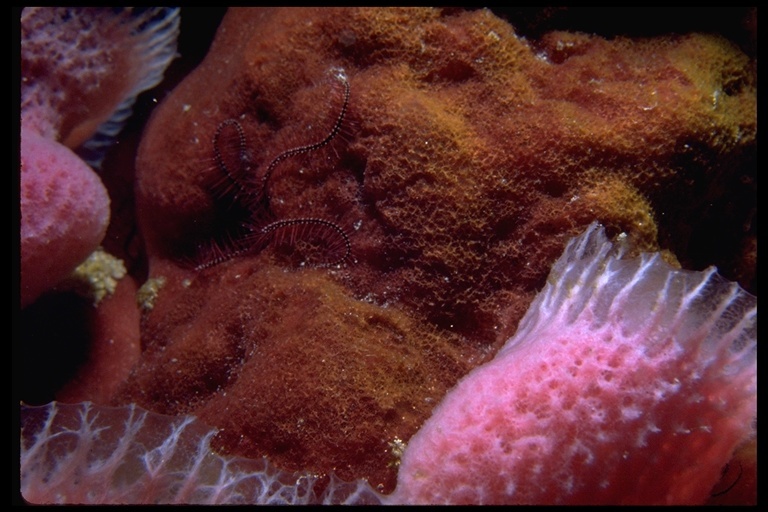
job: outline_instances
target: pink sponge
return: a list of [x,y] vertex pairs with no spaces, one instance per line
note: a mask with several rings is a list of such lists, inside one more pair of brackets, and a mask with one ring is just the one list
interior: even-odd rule
[[133,405],[122,407],[97,406],[88,402],[69,405],[55,402],[41,407],[21,406],[21,425],[20,491],[27,501],[36,504],[147,504],[170,503],[199,504],[380,504],[380,496],[363,481],[346,483],[331,475],[329,484],[322,494],[315,493],[316,474],[280,471],[263,458],[256,460],[216,455],[210,441],[217,432],[190,416],[174,417],[152,413]]
[[21,138],[21,302],[24,307],[68,274],[96,248],[103,238],[109,221],[109,200],[107,192],[98,176],[72,151],[60,144],[23,128]]
[[583,235],[571,242],[517,331],[491,362],[474,370],[449,393],[420,431],[411,439],[403,457],[393,501],[405,503],[647,504],[704,503],[737,445],[754,434],[756,411],[756,298],[716,274],[713,267],[704,272],[675,271],[655,254],[624,261],[595,224]]
[[83,404],[21,408],[21,491],[32,503],[344,503],[348,504],[501,503],[569,504],[704,503],[737,445],[753,436],[756,410],[756,299],[710,270],[703,272],[675,271],[654,254],[624,261],[594,223],[582,237],[572,240],[512,338],[494,360],[470,373],[449,393],[405,449],[394,494],[381,497],[363,481],[344,483],[334,477],[322,495],[314,493],[314,475],[279,471],[266,461],[219,457],[213,453],[209,442],[214,433],[189,417],[175,418],[153,414],[134,406],[112,408]]
[[179,8],[114,9],[110,8],[31,7],[23,9],[21,17],[21,218],[22,307],[27,305],[69,273],[95,249],[103,238],[109,219],[109,198],[99,178],[71,149],[77,148],[89,164],[99,167],[105,151],[128,118],[137,95],[160,82],[164,71],[175,56],[179,24]]
[[125,8],[26,7],[21,14],[21,104],[22,124],[48,138],[57,140],[70,148],[77,148],[88,141],[86,150],[97,151],[96,145],[107,144],[119,131],[130,114],[137,95],[159,83],[167,66],[176,55],[176,44],[179,28],[179,8]]

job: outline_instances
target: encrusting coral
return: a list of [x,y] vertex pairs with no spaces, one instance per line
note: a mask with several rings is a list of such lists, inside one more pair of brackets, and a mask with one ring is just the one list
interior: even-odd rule
[[[157,108],[145,132],[137,158],[137,215],[149,263],[149,295],[141,312],[141,355],[125,383],[106,392],[81,388],[72,399],[138,405],[158,413],[193,414],[220,431],[210,444],[224,454],[268,459],[282,469],[367,479],[379,491],[392,492],[398,474],[393,447],[407,443],[444,395],[468,370],[490,359],[511,335],[568,240],[599,219],[610,237],[624,232],[637,252],[663,250],[667,261],[693,269],[716,263],[724,275],[754,289],[755,226],[756,76],[753,62],[723,37],[699,34],[640,39],[553,32],[529,42],[488,10],[409,8],[233,9],[227,13],[206,59]],[[339,89],[327,80],[331,69],[343,69],[349,84],[349,102],[339,134],[317,151],[284,159],[274,168],[269,184],[270,213],[277,219],[321,218],[347,232],[353,255],[336,269],[301,268],[281,247],[233,254],[232,248],[262,227],[243,195],[258,188],[269,164],[284,151],[324,139],[339,115]],[[216,156],[216,130],[228,120],[237,120],[246,143],[238,165],[238,186],[227,185]]]

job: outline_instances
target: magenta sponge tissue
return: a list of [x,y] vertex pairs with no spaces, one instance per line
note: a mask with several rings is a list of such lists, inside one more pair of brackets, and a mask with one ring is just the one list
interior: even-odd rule
[[44,138],[29,130],[22,129],[21,138],[21,174],[20,187],[21,229],[22,306],[26,305],[61,279],[65,277],[99,245],[105,234],[110,215],[108,194],[99,177],[76,155],[68,148],[52,140]]
[[[21,305],[26,306],[55,285],[96,249],[102,240],[109,222],[109,199],[105,188],[90,166],[99,166],[107,148],[123,126],[139,93],[157,84],[176,53],[179,20],[178,9],[166,8],[129,9],[28,7],[21,12],[21,239]],[[77,148],[86,161],[74,153]]]
[[532,303],[517,332],[491,362],[475,369],[450,391],[427,422],[411,440],[403,457],[393,501],[405,503],[656,504],[704,503],[737,445],[754,434],[756,411],[756,298],[719,276],[712,267],[700,273],[673,269],[656,254],[644,254],[639,258],[621,259],[621,250],[606,239],[602,227],[593,223],[585,234],[572,240],[550,273],[547,284]]

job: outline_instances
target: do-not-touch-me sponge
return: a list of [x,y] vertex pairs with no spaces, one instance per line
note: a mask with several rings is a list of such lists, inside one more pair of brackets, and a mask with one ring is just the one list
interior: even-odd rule
[[515,334],[491,362],[475,369],[450,391],[427,422],[410,441],[402,461],[393,501],[402,503],[511,504],[704,504],[737,446],[754,435],[756,411],[756,298],[718,275],[713,267],[701,273],[673,269],[656,254],[621,260],[622,245],[613,246],[594,222],[585,234],[572,240],[549,274],[548,283],[533,302]]

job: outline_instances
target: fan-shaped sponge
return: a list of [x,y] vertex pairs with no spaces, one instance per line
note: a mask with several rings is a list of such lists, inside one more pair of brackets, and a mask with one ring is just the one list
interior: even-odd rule
[[657,253],[624,260],[594,222],[584,235],[572,240],[551,272],[547,283],[521,322],[517,332],[491,362],[475,369],[446,396],[429,420],[410,441],[402,460],[394,501],[408,503],[647,504],[703,504],[737,446],[754,434],[756,407],[756,298],[719,276],[713,267],[702,273],[672,269]]
[[[109,198],[101,180],[88,165],[100,166],[105,151],[122,127],[138,94],[160,82],[165,69],[175,55],[179,22],[178,9],[168,8],[128,9],[94,8],[40,8],[24,8],[21,17],[21,221],[21,303],[24,307],[56,284],[98,247],[109,223]],[[79,148],[87,163],[70,150]]]

